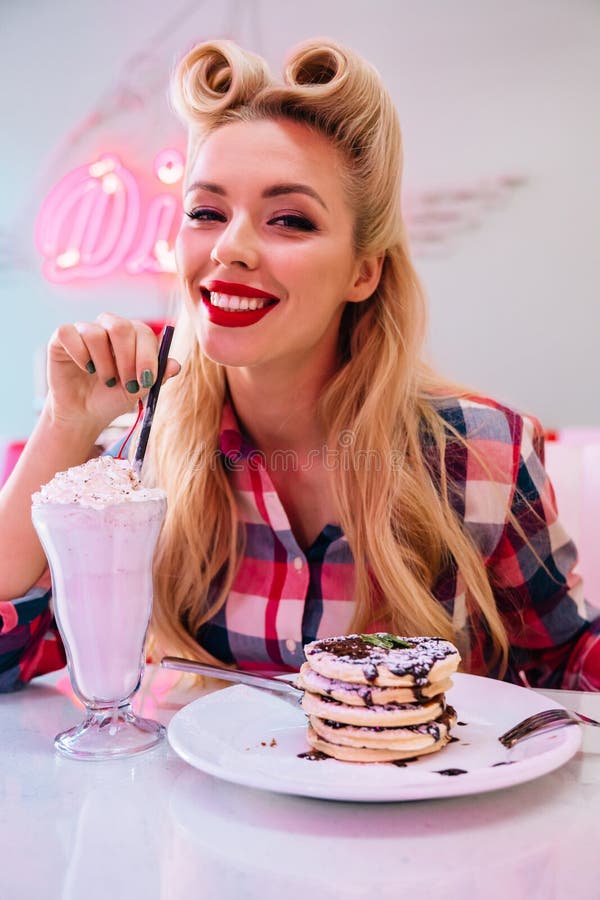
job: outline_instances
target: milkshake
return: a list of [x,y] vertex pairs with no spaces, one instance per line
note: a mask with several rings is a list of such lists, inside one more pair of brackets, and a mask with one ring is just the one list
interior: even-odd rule
[[57,738],[57,748],[70,755],[91,758],[128,754],[149,748],[165,733],[159,724],[135,717],[129,701],[138,688],[144,668],[144,645],[152,607],[152,566],[155,547],[166,510],[166,495],[162,490],[145,488],[127,461],[102,457],[59,473],[32,498],[32,519],[49,561],[52,576],[54,612],[65,647],[73,689],[89,710],[85,723]]

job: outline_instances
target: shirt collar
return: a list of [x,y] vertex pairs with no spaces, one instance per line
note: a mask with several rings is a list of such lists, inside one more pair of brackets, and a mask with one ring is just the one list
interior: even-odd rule
[[220,432],[220,448],[221,452],[227,461],[236,462],[242,459],[248,459],[252,453],[257,451],[255,447],[247,436],[242,431],[237,417],[229,399],[226,399],[223,408]]

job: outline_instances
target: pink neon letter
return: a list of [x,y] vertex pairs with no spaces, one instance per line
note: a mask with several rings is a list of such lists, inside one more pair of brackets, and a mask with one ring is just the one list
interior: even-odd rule
[[35,237],[37,246],[44,257],[43,272],[48,279],[55,282],[65,282],[84,277],[96,278],[109,274],[120,266],[130,249],[138,224],[140,208],[139,192],[135,179],[115,155],[107,154],[95,163],[78,167],[64,177],[52,190],[44,202],[37,220]]
[[[181,215],[181,203],[173,194],[161,193],[150,202],[145,219],[144,229],[137,248],[129,257],[126,264],[127,271],[133,274],[139,274],[145,271],[154,272],[175,272],[175,264],[173,246],[179,219]],[[180,181],[183,175],[185,162],[183,154],[175,148],[169,148],[159,152],[154,161],[154,172],[158,180],[164,184],[173,185]]]
[[[172,252],[172,238],[171,234],[178,210],[179,204],[174,196],[166,193],[156,197],[151,201],[145,219],[144,230],[138,246],[135,251],[126,262],[127,271],[131,274],[139,274],[144,271],[155,272],[174,271],[174,266],[171,262]],[[169,248],[166,252],[160,253],[160,248]]]

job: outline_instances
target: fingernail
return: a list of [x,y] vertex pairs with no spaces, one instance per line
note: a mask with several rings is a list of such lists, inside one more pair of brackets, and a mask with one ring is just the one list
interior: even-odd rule
[[113,387],[117,384],[117,380],[115,377],[113,377],[109,379],[104,383],[110,388]]
[[129,380],[125,386],[127,391],[132,394],[139,392],[139,384],[137,380]]
[[86,364],[86,370],[87,370],[89,374],[95,374],[96,370],[96,368],[92,360],[90,359]]
[[153,382],[153,376],[151,370],[147,369],[142,371],[140,382],[143,388],[148,388],[152,386]]

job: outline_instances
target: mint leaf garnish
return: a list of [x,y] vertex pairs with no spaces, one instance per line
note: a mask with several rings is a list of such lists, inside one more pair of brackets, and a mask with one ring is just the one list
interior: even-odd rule
[[388,650],[397,649],[409,649],[413,646],[408,642],[403,640],[397,636],[389,633],[384,634],[361,634],[360,637],[365,643]]

